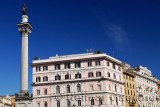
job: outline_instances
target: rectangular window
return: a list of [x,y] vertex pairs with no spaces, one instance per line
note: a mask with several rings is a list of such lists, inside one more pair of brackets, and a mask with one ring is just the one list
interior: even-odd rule
[[65,65],[65,69],[70,69],[70,63],[66,63]]
[[121,71],[121,67],[118,67],[118,70]]
[[75,68],[80,68],[81,67],[81,63],[80,62],[76,62],[75,64]]
[[110,66],[110,64],[111,63],[107,62],[107,66]]
[[109,91],[111,91],[111,85],[109,85]]
[[41,71],[40,67],[36,67],[36,71]]
[[96,66],[100,66],[100,64],[101,66],[100,61],[96,61]]
[[56,64],[55,66],[55,70],[60,70],[60,64]]
[[37,90],[37,95],[40,95],[40,90]]
[[90,85],[90,90],[93,91],[94,90],[93,85]]
[[113,66],[113,69],[116,69],[114,62],[112,66]]
[[88,63],[88,67],[91,66],[92,66],[92,62],[90,60]]
[[48,70],[48,66],[43,66],[43,71],[44,71]]
[[47,95],[47,89],[44,89],[44,95]]
[[101,90],[101,85],[98,85],[98,90]]

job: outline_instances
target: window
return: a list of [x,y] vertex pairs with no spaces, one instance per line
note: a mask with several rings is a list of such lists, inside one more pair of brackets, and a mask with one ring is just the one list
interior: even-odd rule
[[96,61],[96,66],[99,66],[100,65],[100,61]]
[[128,96],[129,94],[129,89],[128,91]]
[[48,70],[48,66],[43,66],[43,71],[44,71]]
[[93,91],[94,90],[93,85],[90,85],[90,90]]
[[132,92],[131,90],[131,94],[132,96]]
[[99,98],[99,105],[103,105],[102,100],[102,98]]
[[118,70],[121,71],[121,67],[118,67]]
[[88,62],[88,67],[91,66],[92,66],[92,62],[90,62],[92,61]]
[[109,91],[111,91],[111,85],[109,83]]
[[66,63],[65,65],[65,69],[70,69],[70,63]]
[[110,77],[110,72],[108,72],[108,77]]
[[75,68],[80,68],[81,66],[80,62],[76,62],[75,64]]
[[116,79],[116,76],[114,72],[113,77],[113,79]]
[[70,76],[68,72],[65,76],[65,79],[71,79],[71,74]]
[[81,74],[80,73],[78,73],[76,74],[75,75],[76,80],[77,78],[81,78]]
[[56,77],[55,75],[55,80],[61,80],[61,77],[58,73]]
[[81,85],[79,84],[77,84],[77,92],[81,92]]
[[101,90],[101,85],[98,85],[98,90]]
[[101,72],[99,71],[96,72],[96,77],[101,77]]
[[112,97],[110,97],[110,103],[112,106]]
[[118,98],[116,96],[116,105],[118,105]]
[[56,89],[56,93],[59,94],[60,92],[60,86],[57,86]]
[[44,89],[44,94],[47,95],[47,89]]
[[40,95],[40,90],[37,90],[37,95]]
[[119,74],[119,79],[121,82],[121,76]]
[[117,92],[117,85],[115,83],[115,92]]
[[44,107],[48,107],[48,103],[46,101],[44,104]]
[[71,107],[71,103],[68,99],[67,103],[67,107]]
[[67,93],[70,93],[70,85],[67,85]]
[[122,94],[122,88],[121,86],[120,91]]
[[110,64],[111,63],[107,62],[107,66],[110,66]]
[[127,87],[129,87],[128,84],[127,82]]
[[37,107],[40,107],[40,103],[37,103]]
[[130,88],[132,88],[132,85],[130,83]]
[[94,105],[94,99],[92,97],[91,101],[91,105]]
[[113,69],[116,69],[114,62],[112,65]]
[[36,67],[36,71],[41,71],[40,67]]
[[134,88],[134,83],[133,85],[133,90]]
[[93,72],[89,72],[88,75],[88,77],[93,77]]
[[123,76],[124,80],[125,78],[125,73]]
[[44,76],[43,79],[43,81],[48,81],[48,77],[46,76]]
[[40,77],[36,77],[36,82],[41,82],[41,78]]
[[57,101],[57,107],[60,107],[60,101]]
[[78,100],[78,106],[81,106],[81,100]]
[[60,70],[60,64],[55,64],[55,70]]

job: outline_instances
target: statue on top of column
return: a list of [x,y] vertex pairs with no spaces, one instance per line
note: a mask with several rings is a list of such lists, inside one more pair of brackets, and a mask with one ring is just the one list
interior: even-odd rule
[[23,15],[26,15],[27,11],[27,7],[28,8],[26,4],[24,4],[24,6],[22,10]]

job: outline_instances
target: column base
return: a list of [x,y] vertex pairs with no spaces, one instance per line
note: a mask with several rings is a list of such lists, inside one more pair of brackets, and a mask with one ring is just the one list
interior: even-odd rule
[[24,91],[22,91],[20,92],[15,94],[15,107],[32,107],[32,102],[33,98],[31,94],[27,91],[28,92]]

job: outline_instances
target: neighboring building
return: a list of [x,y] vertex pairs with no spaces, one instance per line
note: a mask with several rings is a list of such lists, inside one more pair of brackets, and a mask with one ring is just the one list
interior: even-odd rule
[[158,93],[160,99],[160,80],[158,83]]
[[1,101],[0,105],[2,105],[0,107],[11,107],[11,100],[12,99],[8,98],[8,96],[0,96],[0,103]]
[[69,107],[73,106],[98,107],[125,107],[124,84],[123,80],[122,67],[122,62],[108,55],[104,54],[98,54],[89,53],[85,54],[82,54],[62,56],[50,57],[49,59],[39,60],[34,60],[32,64],[31,65],[33,68],[33,107]]
[[15,107],[15,95],[11,95],[7,97],[10,99],[11,99],[11,107]]
[[136,93],[135,80],[135,76],[133,72],[131,72],[128,68],[124,68],[123,66],[123,73],[124,85],[125,95],[126,101],[125,99],[126,103],[126,107],[137,107],[136,101],[137,97],[136,99]]
[[160,102],[158,100],[158,88],[157,84],[158,80],[157,78],[153,77],[151,71],[146,68],[147,67],[138,66],[137,67],[133,67],[132,69],[135,73],[136,77],[135,76],[135,80],[137,95],[138,107],[159,107]]

